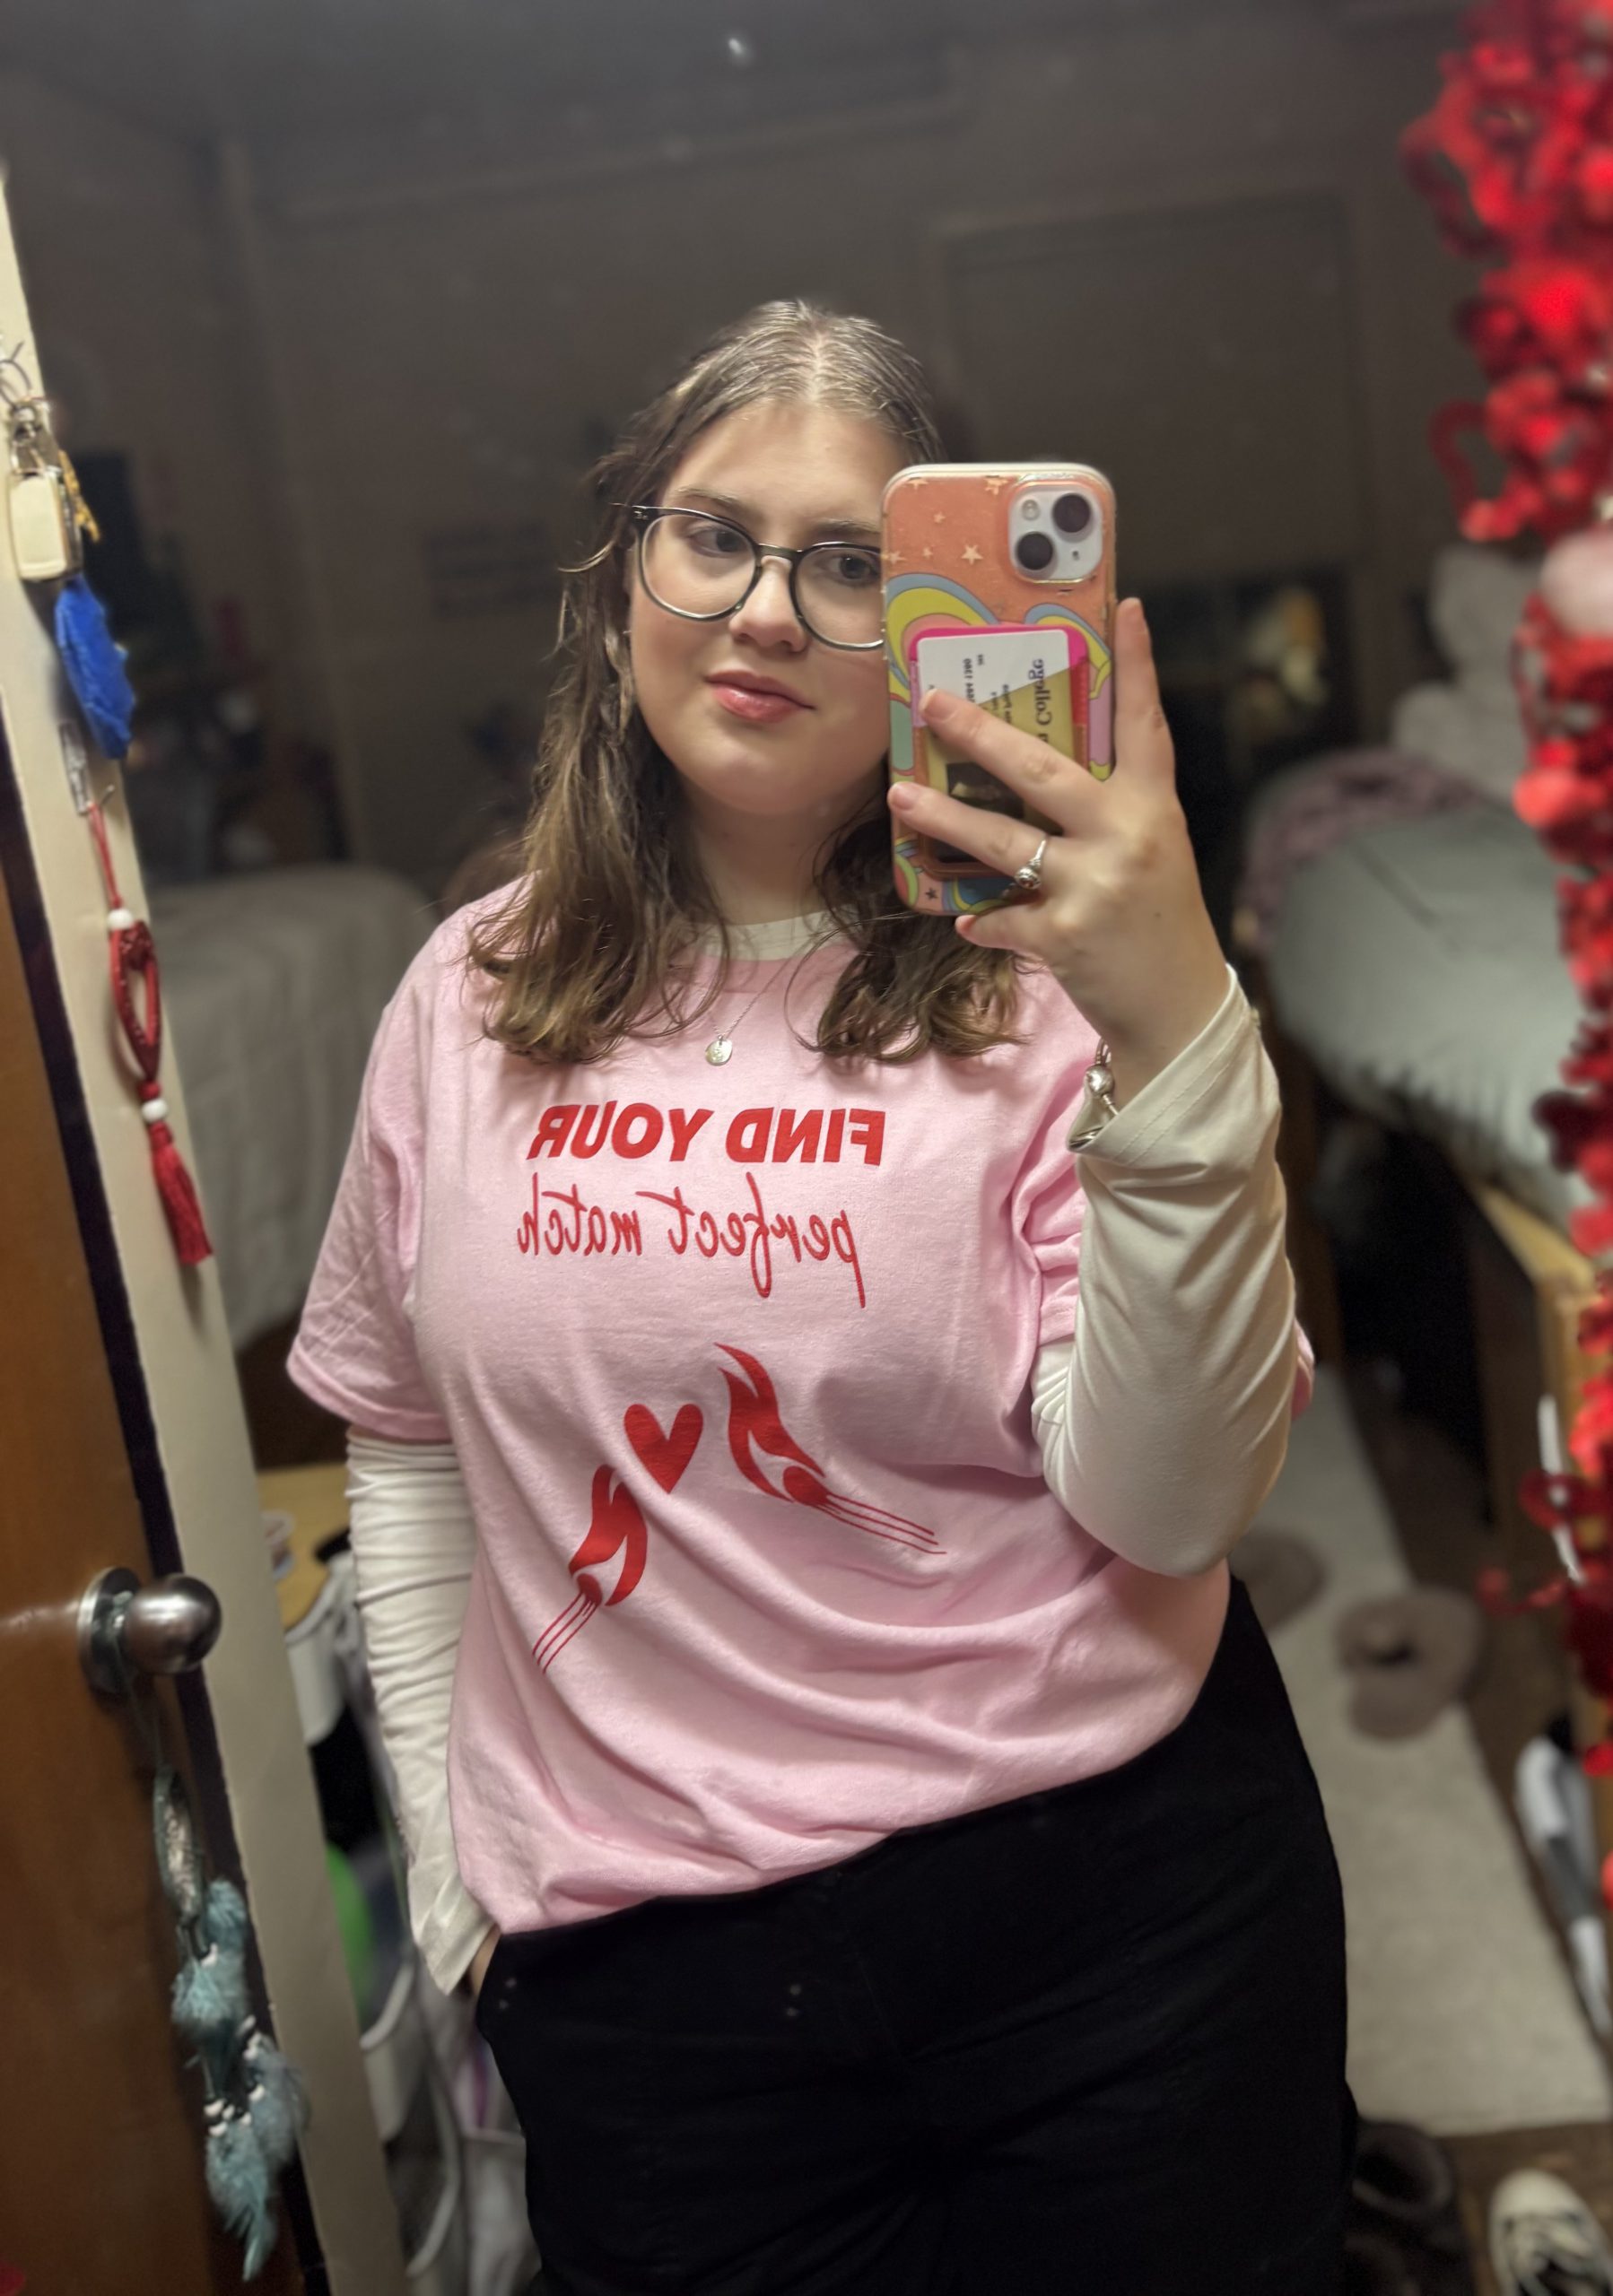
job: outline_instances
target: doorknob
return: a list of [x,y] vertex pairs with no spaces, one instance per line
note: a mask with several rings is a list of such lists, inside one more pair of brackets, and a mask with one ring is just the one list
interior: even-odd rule
[[80,1659],[92,1688],[106,1695],[126,1695],[133,1674],[177,1674],[198,1667],[215,1645],[222,1627],[222,1611],[215,1593],[202,1581],[183,1574],[160,1578],[143,1587],[133,1570],[117,1567],[100,1573],[82,1599],[77,1621]]

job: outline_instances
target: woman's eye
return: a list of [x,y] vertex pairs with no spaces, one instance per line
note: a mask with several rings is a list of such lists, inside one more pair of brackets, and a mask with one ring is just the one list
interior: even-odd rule
[[881,578],[881,561],[877,553],[863,550],[842,550],[824,553],[826,570],[836,583],[848,588],[878,587]]
[[689,546],[701,554],[714,556],[735,556],[742,554],[747,546],[744,537],[736,530],[713,522],[688,522],[684,537]]

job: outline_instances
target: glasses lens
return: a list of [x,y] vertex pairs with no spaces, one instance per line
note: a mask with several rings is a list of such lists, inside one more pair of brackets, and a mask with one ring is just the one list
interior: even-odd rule
[[797,590],[804,618],[815,635],[833,643],[859,646],[880,639],[884,624],[880,555],[876,550],[832,543],[809,549],[799,562]]
[[666,512],[650,524],[643,536],[641,566],[646,585],[658,602],[676,611],[696,615],[719,615],[736,607],[751,581],[755,560],[747,536],[726,522],[694,512]]

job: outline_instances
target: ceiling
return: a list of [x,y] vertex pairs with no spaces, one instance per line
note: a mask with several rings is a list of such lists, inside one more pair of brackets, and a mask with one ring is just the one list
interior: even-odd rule
[[[0,65],[28,69],[110,112],[183,138],[205,141],[226,130],[254,141],[519,104],[537,120],[607,103],[639,111],[658,100],[675,100],[684,115],[704,91],[732,125],[735,109],[775,116],[785,83],[833,81],[844,100],[865,74],[886,91],[910,64],[920,79],[947,39],[983,36],[980,0],[6,0],[0,28]],[[998,34],[1056,24],[1067,31],[1075,14],[1108,21],[1155,14],[1172,0],[993,0],[990,30]]]
[[630,103],[656,90],[676,91],[685,100],[705,83],[727,102],[734,87],[830,70],[854,81],[859,65],[889,64],[919,45],[933,50],[942,20],[936,0],[7,0],[0,31],[0,60],[25,67],[118,114],[184,137],[210,137],[225,126],[256,139],[430,111],[455,112],[519,98],[542,115],[615,94]]

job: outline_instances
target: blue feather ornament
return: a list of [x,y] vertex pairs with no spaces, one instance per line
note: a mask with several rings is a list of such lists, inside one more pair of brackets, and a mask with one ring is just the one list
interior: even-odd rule
[[172,2014],[179,2031],[205,2048],[228,2044],[233,2057],[236,2030],[247,2009],[244,1964],[241,1951],[211,1944],[200,1956],[186,1958],[172,1987]]
[[209,1883],[198,1926],[204,1944],[215,1944],[227,1951],[243,1955],[249,1931],[249,1917],[241,1893],[227,1880],[220,1878]]
[[226,2228],[244,2244],[243,2279],[254,2278],[274,2247],[277,2229],[273,2206],[274,2178],[257,2132],[245,2111],[220,2098],[204,2108],[206,2124],[205,2177],[209,2194]]
[[65,579],[57,597],[54,618],[56,641],[68,680],[98,744],[109,760],[120,761],[128,751],[135,699],[124,666],[124,656],[112,637],[104,609],[81,573]]
[[245,2104],[271,2170],[277,2174],[290,2161],[309,2119],[309,2105],[303,2086],[293,2068],[266,2036],[255,2030],[242,2057],[243,2073],[248,2083]]

